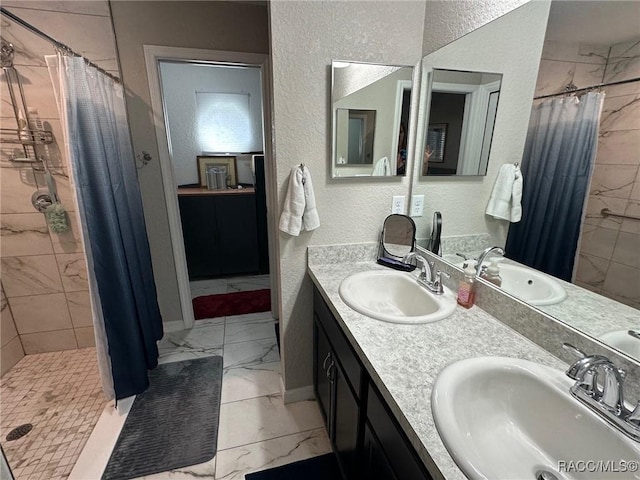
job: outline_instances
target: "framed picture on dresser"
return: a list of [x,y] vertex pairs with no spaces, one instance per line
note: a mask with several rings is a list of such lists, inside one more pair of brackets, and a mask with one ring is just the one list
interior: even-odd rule
[[198,179],[200,187],[207,188],[207,171],[211,168],[216,168],[227,173],[227,180],[228,187],[234,188],[237,187],[237,175],[236,156],[226,156],[205,155],[197,157]]

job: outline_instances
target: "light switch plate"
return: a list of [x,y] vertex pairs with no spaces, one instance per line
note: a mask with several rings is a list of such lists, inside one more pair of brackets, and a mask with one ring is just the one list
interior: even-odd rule
[[406,196],[402,195],[398,195],[400,196],[393,196],[391,212],[393,214],[404,214],[405,210],[405,202]]
[[410,216],[415,217],[420,217],[423,215],[424,199],[424,195],[412,195],[411,203]]

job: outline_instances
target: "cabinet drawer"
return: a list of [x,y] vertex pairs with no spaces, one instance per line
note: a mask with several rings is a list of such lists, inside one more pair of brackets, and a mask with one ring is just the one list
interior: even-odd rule
[[366,416],[378,440],[398,480],[431,480],[431,476],[427,472],[404,433],[397,424],[377,390],[370,384],[368,390]]
[[362,368],[355,354],[349,345],[336,320],[326,304],[317,288],[314,288],[314,310],[319,321],[325,330],[328,336],[337,358],[353,391],[357,398],[359,398],[361,385],[362,373]]

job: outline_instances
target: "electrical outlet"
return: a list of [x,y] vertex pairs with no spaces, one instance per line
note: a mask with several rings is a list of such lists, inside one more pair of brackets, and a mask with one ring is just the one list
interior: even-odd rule
[[393,196],[391,213],[394,214],[404,214],[405,208],[405,198],[407,198],[403,195],[398,195],[400,196]]
[[424,195],[412,195],[411,203],[410,216],[415,217],[420,217],[423,215],[424,199]]

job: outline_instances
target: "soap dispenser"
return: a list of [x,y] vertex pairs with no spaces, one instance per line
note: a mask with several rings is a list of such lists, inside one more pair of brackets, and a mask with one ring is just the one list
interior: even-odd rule
[[464,308],[469,308],[473,306],[475,301],[475,277],[476,273],[475,268],[465,263],[464,268],[464,278],[459,283],[457,299],[457,303]]
[[502,279],[500,275],[500,271],[498,263],[504,259],[501,257],[493,257],[490,262],[490,266],[483,271],[480,277],[494,284],[499,287],[502,285]]

